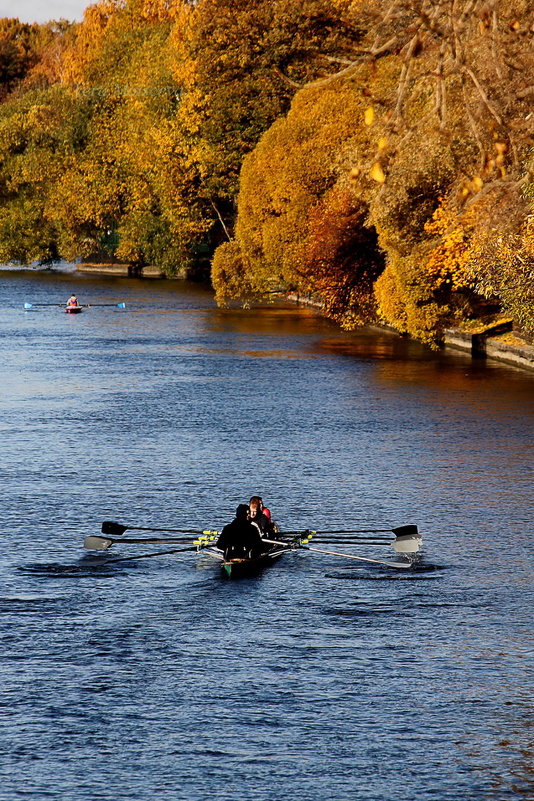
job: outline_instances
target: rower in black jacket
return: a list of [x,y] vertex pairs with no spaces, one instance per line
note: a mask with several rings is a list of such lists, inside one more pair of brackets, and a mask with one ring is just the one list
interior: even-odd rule
[[248,506],[244,504],[240,504],[236,510],[236,517],[232,522],[224,527],[216,543],[216,547],[223,551],[225,559],[238,558],[254,558],[262,552],[262,539],[258,527],[250,522],[249,517],[249,510]]

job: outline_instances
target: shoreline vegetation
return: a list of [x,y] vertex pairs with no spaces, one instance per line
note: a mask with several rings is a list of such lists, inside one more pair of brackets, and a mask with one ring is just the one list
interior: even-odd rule
[[280,296],[317,297],[324,314],[348,330],[363,325],[382,325],[434,347],[449,345],[532,368],[531,352],[534,333],[534,103],[534,24],[528,0],[461,0],[456,3],[397,0],[237,0],[102,0],[87,8],[82,22],[52,21],[41,26],[0,19],[0,262],[24,264],[80,260],[96,273],[210,279],[219,304],[264,302]]

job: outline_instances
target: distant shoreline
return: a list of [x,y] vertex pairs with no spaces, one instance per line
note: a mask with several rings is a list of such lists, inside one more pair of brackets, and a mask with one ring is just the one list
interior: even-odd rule
[[[534,346],[518,337],[511,329],[511,325],[505,325],[498,321],[494,326],[488,327],[482,332],[473,332],[458,328],[452,328],[445,331],[443,342],[443,347],[462,351],[470,355],[474,359],[487,359],[534,372]],[[178,275],[168,278],[157,266],[146,266],[138,273],[125,263],[104,263],[85,262],[76,264],[68,263],[73,269],[68,271],[98,276],[135,277],[142,279],[187,280],[186,275]],[[321,308],[322,304],[311,298],[292,293],[285,296],[286,300],[299,304]],[[377,329],[401,336],[400,332],[390,326],[374,325]],[[47,272],[46,268],[27,268],[31,272]],[[2,267],[8,271],[14,271],[18,268],[4,264]]]

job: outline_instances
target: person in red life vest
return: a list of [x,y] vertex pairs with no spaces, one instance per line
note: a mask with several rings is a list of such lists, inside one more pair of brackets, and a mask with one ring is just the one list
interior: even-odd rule
[[250,521],[258,527],[262,536],[268,538],[275,530],[275,529],[271,520],[271,511],[265,507],[262,498],[259,496],[251,496],[249,503],[249,513]]
[[216,547],[223,551],[225,559],[238,558],[253,558],[259,555],[263,550],[261,536],[257,526],[252,524],[249,519],[249,507],[245,504],[241,504],[237,507],[235,518],[232,522],[224,527],[216,543]]
[[67,308],[72,307],[78,307],[78,302],[77,298],[73,293],[68,300],[66,304]]

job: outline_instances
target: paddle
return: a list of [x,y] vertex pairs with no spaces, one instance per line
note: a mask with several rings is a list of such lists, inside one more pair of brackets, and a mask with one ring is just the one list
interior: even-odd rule
[[407,569],[411,567],[410,563],[393,562],[368,558],[316,548],[304,544],[305,540],[300,543],[287,543],[265,539],[262,541],[274,545],[285,546],[289,549],[295,548],[308,550],[314,552],[337,556],[352,559],[385,565],[390,567]]
[[[65,303],[34,303],[24,302],[24,309],[29,310],[35,307],[65,307]],[[79,304],[79,307],[86,307],[97,306],[101,307],[106,306],[110,307],[125,308],[126,306],[125,302],[120,302],[118,303],[103,303],[83,304]]]
[[112,521],[103,521],[101,528],[101,532],[112,536],[121,536],[126,530],[159,531],[188,534],[208,534],[212,532],[204,530],[188,529],[167,528],[159,527],[128,526]]

